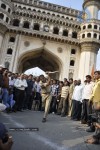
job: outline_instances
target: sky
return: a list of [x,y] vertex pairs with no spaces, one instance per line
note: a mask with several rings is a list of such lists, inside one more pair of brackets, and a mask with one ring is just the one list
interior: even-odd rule
[[[84,0],[43,0],[43,1],[52,3],[64,6],[74,8],[72,9],[82,10],[82,5]],[[97,56],[97,64],[96,68],[99,70],[100,70],[100,49]],[[40,69],[36,68],[36,72],[34,69],[35,73],[36,75],[38,71],[39,74],[39,70]],[[99,20],[100,18],[100,12],[99,14]],[[30,70],[29,71],[30,73]],[[41,73],[41,70],[40,71]]]

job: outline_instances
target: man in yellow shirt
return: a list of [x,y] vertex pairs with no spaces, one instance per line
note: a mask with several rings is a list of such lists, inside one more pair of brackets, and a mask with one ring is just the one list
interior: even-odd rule
[[92,94],[90,100],[93,104],[93,109],[95,110],[99,110],[100,108],[100,71],[95,71],[94,74],[95,84],[94,85]]
[[[92,94],[90,99],[90,103],[94,104],[93,105],[93,110],[92,110],[96,115],[97,117],[98,113],[99,111],[100,113],[100,71],[95,71],[94,74],[95,83],[93,89]],[[94,132],[95,130],[95,126],[93,125],[92,116],[90,116],[89,119],[88,123],[90,126],[89,130],[88,128],[87,131],[88,132]]]

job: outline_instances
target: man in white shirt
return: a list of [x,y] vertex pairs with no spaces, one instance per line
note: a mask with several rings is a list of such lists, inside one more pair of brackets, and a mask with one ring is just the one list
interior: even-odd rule
[[28,86],[25,78],[24,79],[24,74],[21,74],[20,78],[19,78],[15,81],[14,85],[16,88],[16,93],[17,91],[16,97],[17,95],[16,100],[16,108],[18,111],[22,111],[24,99],[25,97],[25,88]]
[[75,88],[73,92],[72,99],[72,110],[71,119],[76,120],[76,121],[81,119],[81,115],[82,105],[82,99],[83,85],[81,85],[81,80],[77,80],[77,86],[76,84]]
[[92,81],[91,83],[91,76],[89,75],[87,75],[86,78],[87,83],[85,85],[83,90],[82,99],[82,110],[81,123],[83,124],[87,123],[88,119],[89,111],[90,113],[89,104],[89,100],[91,96],[93,88],[93,84],[94,85]]

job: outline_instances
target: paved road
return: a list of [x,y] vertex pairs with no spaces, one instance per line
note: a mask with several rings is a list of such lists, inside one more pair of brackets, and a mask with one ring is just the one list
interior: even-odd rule
[[93,145],[85,144],[84,141],[90,135],[85,131],[86,129],[86,127],[81,125],[79,122],[72,121],[68,118],[67,117],[63,118],[62,117],[51,114],[48,116],[48,120],[46,123],[42,123],[41,120],[42,120],[43,112],[27,111],[23,111],[25,112],[19,112],[10,114],[0,113],[0,122],[3,122],[9,130],[9,128],[26,128],[31,127],[35,128],[35,127],[39,128],[39,131],[30,131],[32,132],[26,131],[11,131],[10,129],[10,134],[12,135],[14,140],[14,144],[12,150],[99,150],[100,146],[99,148],[100,145]]

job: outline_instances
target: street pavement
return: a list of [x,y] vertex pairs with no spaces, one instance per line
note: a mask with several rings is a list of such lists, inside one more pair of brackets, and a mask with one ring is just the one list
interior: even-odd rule
[[[12,150],[98,150],[100,149],[100,145],[93,145],[87,144],[84,142],[91,134],[90,134],[85,131],[88,128],[84,125],[81,125],[79,121],[75,121],[69,120],[71,119],[67,117],[61,118],[63,117],[52,114],[48,115],[48,119],[46,123],[42,123],[43,112],[33,111],[26,111],[22,112],[12,113],[8,114],[4,113],[0,113],[0,122],[4,123],[6,126],[9,132],[13,137],[14,144],[13,145]],[[40,130],[38,131],[26,131],[25,128],[37,128]],[[17,130],[12,131],[10,128],[21,128],[25,129],[23,131]]]

